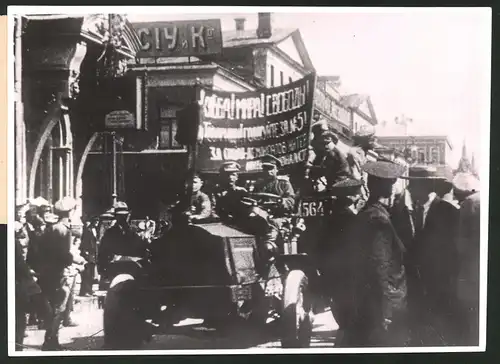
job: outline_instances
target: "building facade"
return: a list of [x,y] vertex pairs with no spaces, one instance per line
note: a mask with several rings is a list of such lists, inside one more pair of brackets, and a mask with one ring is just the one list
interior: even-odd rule
[[386,147],[395,149],[403,153],[403,155],[413,163],[424,164],[436,164],[441,165],[450,164],[451,151],[453,147],[449,140],[446,136],[381,136],[377,138],[379,143]]
[[[113,93],[106,88],[115,89],[114,80],[126,58],[134,58],[139,42],[137,37],[123,17],[112,15],[67,16],[59,15],[16,16],[14,47],[15,45],[15,125],[16,129],[15,174],[16,205],[40,195],[52,203],[65,196],[70,196],[82,201],[81,172],[84,168],[86,147],[95,129],[101,127],[101,114],[113,101]],[[81,213],[81,202],[77,211]],[[75,221],[79,220],[78,212]]]

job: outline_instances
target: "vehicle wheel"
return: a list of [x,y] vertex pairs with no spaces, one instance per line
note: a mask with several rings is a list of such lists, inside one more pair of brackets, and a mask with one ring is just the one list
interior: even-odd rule
[[135,311],[134,305],[130,300],[131,295],[130,290],[134,280],[133,276],[126,274],[121,274],[113,279],[107,292],[104,304],[103,319],[103,325],[105,348],[116,350],[124,350],[139,349],[147,338],[147,324]]
[[312,330],[312,303],[311,296],[308,285],[308,279],[304,272],[300,270],[293,270],[287,275],[284,288],[283,311],[281,320],[282,334],[281,343],[283,348],[305,348],[310,346]]

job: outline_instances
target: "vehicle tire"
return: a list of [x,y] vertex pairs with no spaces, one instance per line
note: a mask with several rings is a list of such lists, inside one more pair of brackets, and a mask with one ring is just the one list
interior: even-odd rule
[[286,277],[284,288],[283,309],[281,320],[282,335],[281,336],[281,344],[283,348],[305,348],[310,347],[310,342],[312,334],[312,300],[308,285],[308,279],[304,272],[300,270],[292,270]]
[[126,274],[120,274],[113,279],[107,292],[104,304],[103,319],[104,345],[106,349],[119,350],[127,350],[140,349],[147,336],[147,323],[135,312],[135,308],[128,298],[132,296],[130,293],[131,286],[134,282],[134,278],[130,275]]

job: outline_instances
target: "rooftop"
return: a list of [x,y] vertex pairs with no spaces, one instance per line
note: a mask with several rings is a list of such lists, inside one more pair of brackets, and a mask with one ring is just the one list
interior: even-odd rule
[[273,30],[271,37],[267,38],[258,38],[256,30],[236,30],[224,31],[222,32],[223,42],[223,47],[227,48],[248,46],[255,45],[268,44],[272,44],[279,43],[290,36],[299,29],[283,29],[277,28]]

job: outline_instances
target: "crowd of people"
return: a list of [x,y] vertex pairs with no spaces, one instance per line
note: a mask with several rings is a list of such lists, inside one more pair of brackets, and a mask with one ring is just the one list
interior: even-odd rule
[[[324,278],[324,286],[339,328],[336,345],[341,347],[477,345],[479,336],[479,185],[474,176],[461,173],[455,176],[447,166],[414,165],[409,168],[384,159],[369,160],[368,155],[375,142],[374,133],[360,133],[355,136],[355,143],[348,155],[337,148],[338,136],[318,120],[312,128],[313,136],[309,157],[305,162],[305,181],[311,182],[315,191],[335,195],[335,202],[324,218],[323,230],[317,234],[317,264]],[[43,350],[60,350],[58,335],[60,325],[72,325],[70,316],[77,274],[82,278],[80,295],[91,295],[97,267],[101,277],[107,275],[107,270],[116,255],[146,256],[149,240],[130,229],[130,212],[125,202],[118,202],[107,212],[86,222],[82,235],[72,227],[70,217],[76,205],[76,200],[66,197],[52,205],[40,198],[17,208],[16,231],[16,341],[22,349],[27,313],[41,320],[46,332]],[[284,216],[295,211],[299,199],[288,177],[279,175],[282,166],[278,158],[269,155],[262,157],[262,177],[249,188],[237,185],[241,166],[230,160],[220,166],[219,182],[210,196],[203,192],[203,180],[198,174],[190,179],[186,190],[190,192],[183,204],[179,202],[181,221],[195,223],[216,217],[234,224],[244,225],[246,218],[242,202],[249,192],[274,195],[280,198],[274,206],[265,231],[259,231],[266,254],[271,260],[278,250],[277,238],[284,221]],[[395,189],[396,181],[407,180],[407,186],[403,191]],[[104,220],[113,221],[102,237],[100,229]]]

